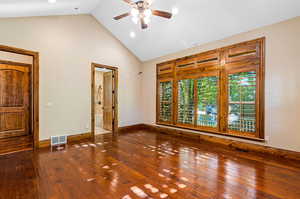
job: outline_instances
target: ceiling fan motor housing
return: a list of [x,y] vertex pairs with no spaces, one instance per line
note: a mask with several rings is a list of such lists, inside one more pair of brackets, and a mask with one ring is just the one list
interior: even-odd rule
[[131,15],[131,17],[132,15],[134,20],[133,20],[136,24],[138,21],[138,19],[141,23],[141,25],[142,29],[146,29],[150,20],[150,16],[153,15],[169,19],[172,17],[172,14],[168,12],[158,10],[154,10],[150,9],[151,3],[152,1],[145,0],[141,1],[133,2],[130,0],[122,0],[125,2],[129,4],[132,8],[131,12],[128,12],[115,17],[113,18],[116,20],[118,20]]
[[149,4],[147,1],[138,1],[134,4],[136,5],[136,9],[137,9],[141,12],[145,10],[146,9],[148,9],[150,5]]

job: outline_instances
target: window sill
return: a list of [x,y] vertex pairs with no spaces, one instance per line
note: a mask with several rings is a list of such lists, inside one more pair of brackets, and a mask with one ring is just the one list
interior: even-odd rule
[[[200,129],[192,127],[179,126],[171,124],[162,123],[160,122],[156,122],[156,125],[166,126],[179,129],[183,129],[196,131],[205,133],[209,134],[220,135],[229,137],[233,137],[242,139],[255,141],[260,142],[265,142],[266,140],[262,138],[253,137],[238,135],[234,134],[230,134],[226,133],[216,132],[205,130]],[[195,133],[196,135],[196,132]]]

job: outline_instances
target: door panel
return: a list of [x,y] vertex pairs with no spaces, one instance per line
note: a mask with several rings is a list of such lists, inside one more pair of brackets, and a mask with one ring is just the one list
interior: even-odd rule
[[29,127],[30,121],[29,117],[30,113],[30,78],[29,68],[26,66],[17,66],[4,64],[0,64],[0,138],[6,138],[24,135],[28,135],[30,131]]
[[106,72],[105,74],[104,72],[103,85],[103,91],[104,89],[103,96],[104,97],[103,104],[103,128],[106,130],[112,130],[112,116],[113,112],[112,105],[112,89],[113,91],[112,83],[113,79],[112,78],[112,72]]

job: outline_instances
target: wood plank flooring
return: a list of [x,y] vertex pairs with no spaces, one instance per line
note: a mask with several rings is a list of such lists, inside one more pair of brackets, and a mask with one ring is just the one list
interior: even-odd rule
[[67,145],[63,148],[49,149],[43,149],[36,151],[28,151],[0,156],[0,199],[139,199],[143,198],[148,199],[170,198],[179,199],[245,199],[259,198],[274,199],[300,199],[300,163],[271,157],[243,152],[235,151],[208,143],[198,143],[194,141],[146,131],[136,131],[131,133],[123,134],[114,139],[107,134],[97,138],[95,142],[89,141]]
[[0,155],[3,154],[10,153],[18,151],[22,151],[31,150],[33,149],[33,140],[32,136],[26,135],[24,136],[19,136],[7,138],[1,138],[0,141]]

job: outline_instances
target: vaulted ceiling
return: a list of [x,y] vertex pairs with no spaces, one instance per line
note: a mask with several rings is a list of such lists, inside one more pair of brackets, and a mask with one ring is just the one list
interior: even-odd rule
[[[0,0],[0,17],[38,16],[72,14],[92,13],[97,19],[101,23],[130,50],[142,61],[149,60],[157,57],[216,40],[222,39],[232,35],[295,17],[300,15],[300,0],[154,0],[153,7],[155,9],[170,11],[175,7],[179,9],[179,13],[170,20],[152,16],[150,24],[148,29],[142,30],[139,25],[134,24],[130,17],[125,18],[118,21],[111,19],[115,16],[130,11],[129,5],[120,0],[59,0],[54,4],[49,4],[47,0]],[[136,36],[132,39],[129,32],[134,32]]]
[[0,0],[0,17],[14,17],[35,16],[39,16],[60,15],[79,14],[86,13],[90,13],[102,0],[56,0],[56,3],[48,3],[48,0]]

